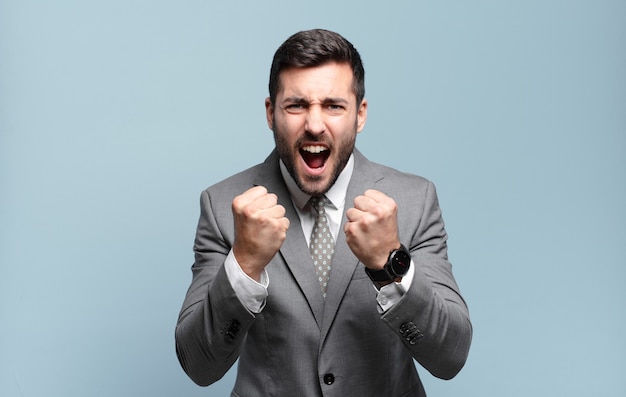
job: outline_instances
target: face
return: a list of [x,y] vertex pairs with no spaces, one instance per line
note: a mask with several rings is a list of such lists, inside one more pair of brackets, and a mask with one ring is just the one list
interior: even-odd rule
[[267,122],[274,135],[276,146],[281,158],[292,176],[302,191],[312,195],[324,194],[329,190],[345,166],[354,148],[356,136],[364,127],[367,114],[367,103],[365,99],[357,106],[355,94],[352,89],[352,71],[349,64],[330,62],[317,67],[301,68],[289,68],[281,72],[279,88],[274,107],[268,97],[265,102]]

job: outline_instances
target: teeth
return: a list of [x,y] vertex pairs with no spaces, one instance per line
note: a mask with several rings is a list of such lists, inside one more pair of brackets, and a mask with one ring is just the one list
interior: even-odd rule
[[311,153],[318,154],[326,150],[327,150],[327,148],[323,146],[312,145],[310,146],[306,146],[301,149],[303,150]]

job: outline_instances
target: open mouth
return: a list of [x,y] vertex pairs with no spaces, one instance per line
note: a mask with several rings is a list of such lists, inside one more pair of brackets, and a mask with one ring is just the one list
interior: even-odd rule
[[330,151],[327,147],[319,145],[309,145],[301,148],[300,151],[301,156],[309,168],[314,169],[318,169],[324,166],[326,161],[330,155]]

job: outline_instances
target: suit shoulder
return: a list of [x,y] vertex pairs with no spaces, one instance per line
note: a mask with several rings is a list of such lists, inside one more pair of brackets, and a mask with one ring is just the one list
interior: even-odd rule
[[213,184],[204,190],[210,193],[213,193],[226,190],[226,191],[230,190],[234,188],[241,189],[242,186],[252,185],[255,179],[258,174],[258,170],[261,164],[258,164],[245,170],[241,171]]
[[419,189],[427,188],[429,185],[433,185],[433,182],[423,176],[399,170],[382,164],[371,162],[371,165],[386,183],[398,183],[405,184],[408,186],[413,186]]
[[233,191],[238,192],[234,195],[238,195],[250,187],[254,186],[255,183],[279,172],[278,157],[276,151],[273,151],[263,162],[248,168],[222,180],[208,187],[205,191],[210,194],[223,193],[225,192],[229,194]]

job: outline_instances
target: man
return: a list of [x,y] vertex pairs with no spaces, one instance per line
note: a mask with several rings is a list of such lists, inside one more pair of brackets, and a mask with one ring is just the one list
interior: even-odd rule
[[359,53],[343,36],[324,30],[297,32],[278,48],[272,63],[269,86],[270,95],[265,102],[267,122],[274,135],[276,148],[263,163],[212,186],[201,195],[201,214],[197,230],[192,282],[180,313],[176,331],[177,356],[184,370],[198,385],[208,385],[220,379],[238,358],[238,372],[232,396],[425,396],[413,359],[435,376],[445,379],[453,378],[466,362],[472,331],[467,308],[455,282],[447,256],[447,238],[434,186],[423,178],[371,163],[355,147],[356,136],[365,126],[368,108],[364,93],[364,72]]

